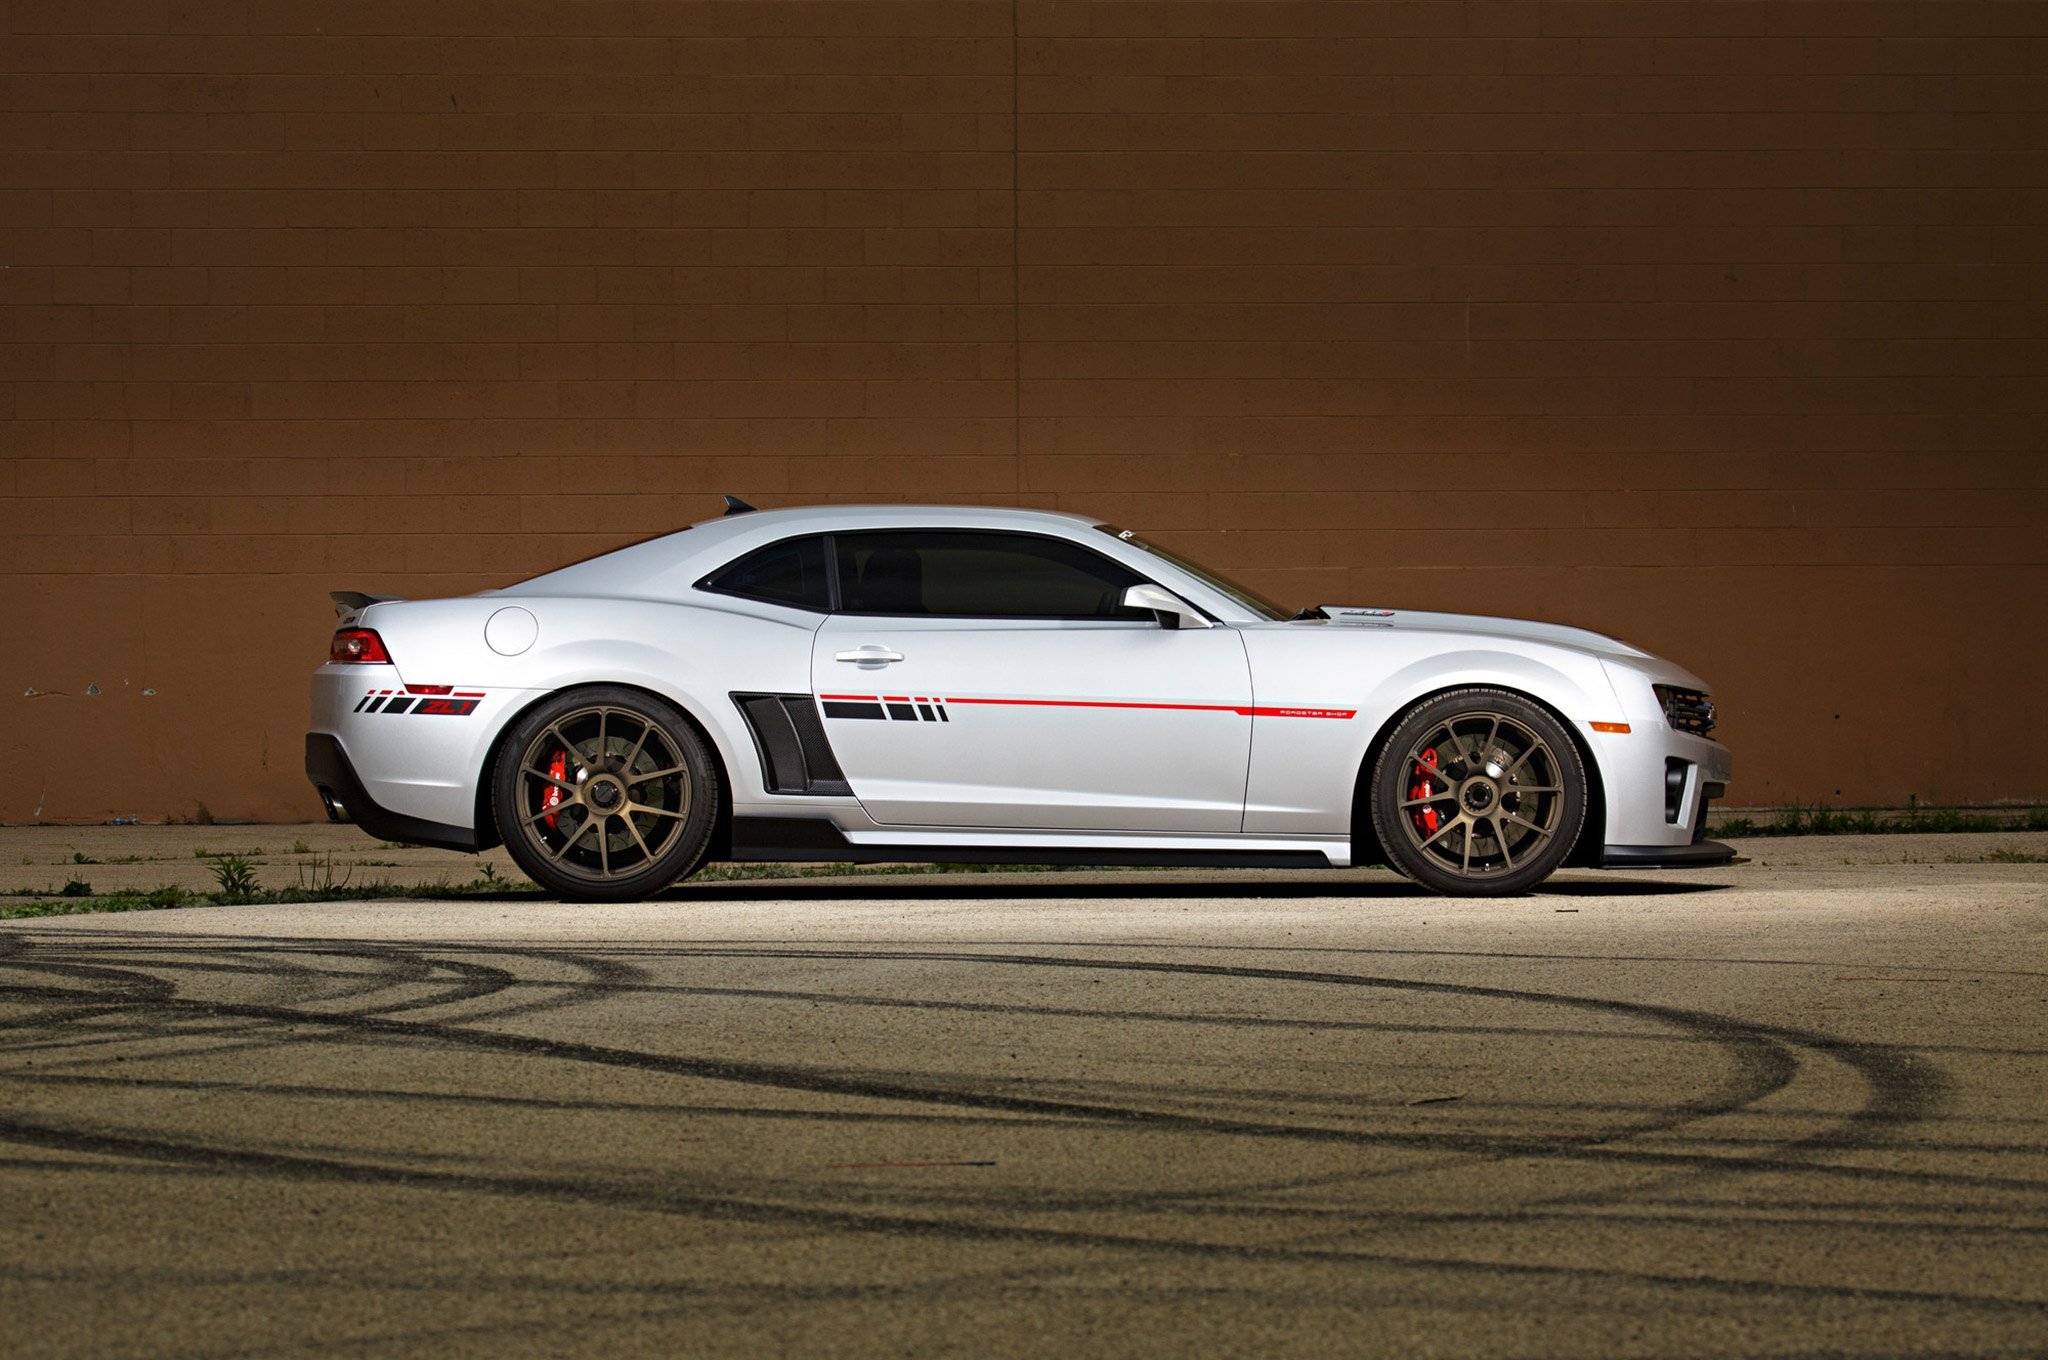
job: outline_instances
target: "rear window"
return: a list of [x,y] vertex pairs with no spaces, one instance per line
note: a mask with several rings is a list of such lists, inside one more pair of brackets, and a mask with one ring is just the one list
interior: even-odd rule
[[777,543],[757,550],[706,578],[701,584],[703,589],[750,599],[822,612],[831,609],[824,538],[814,536]]

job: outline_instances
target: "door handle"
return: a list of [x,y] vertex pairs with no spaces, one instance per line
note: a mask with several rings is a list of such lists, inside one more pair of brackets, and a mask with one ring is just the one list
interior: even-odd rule
[[905,660],[901,653],[876,645],[865,645],[859,648],[836,653],[836,660],[859,665],[865,668],[877,668],[884,665]]

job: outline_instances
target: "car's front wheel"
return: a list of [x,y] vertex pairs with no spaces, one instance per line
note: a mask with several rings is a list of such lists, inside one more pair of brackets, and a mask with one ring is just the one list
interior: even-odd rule
[[519,867],[541,886],[570,900],[629,901],[651,896],[699,866],[706,852],[719,806],[718,766],[693,726],[673,705],[645,692],[618,686],[589,686],[553,696],[520,717],[506,737],[493,779],[493,805],[500,836]]
[[1577,747],[1557,719],[1539,705],[1509,691],[1467,687],[1423,701],[1404,715],[1382,750],[1370,780],[1373,826],[1393,867],[1428,888],[1454,895],[1507,895],[1522,892],[1547,878],[1571,851],[1579,835],[1586,810],[1586,773]]

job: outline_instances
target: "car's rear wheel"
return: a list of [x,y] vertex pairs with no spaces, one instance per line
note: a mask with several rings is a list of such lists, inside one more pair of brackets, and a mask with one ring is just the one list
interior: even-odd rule
[[1546,709],[1516,694],[1489,688],[1467,688],[1426,700],[1405,714],[1383,748],[1370,781],[1373,825],[1393,867],[1426,887],[1453,895],[1508,895],[1524,891],[1548,877],[1574,848],[1586,812],[1586,775],[1579,751],[1561,724]]
[[516,862],[537,884],[566,898],[590,901],[630,901],[651,896],[699,866],[706,852],[719,806],[718,768],[699,734],[678,709],[653,695],[619,686],[594,686],[568,691],[544,701],[519,719],[503,744],[493,783],[493,807],[501,838]]

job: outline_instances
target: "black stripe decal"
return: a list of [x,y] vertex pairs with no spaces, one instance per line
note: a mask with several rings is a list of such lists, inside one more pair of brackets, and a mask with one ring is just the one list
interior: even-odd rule
[[879,703],[863,703],[836,701],[824,701],[823,706],[826,718],[867,719],[882,720],[885,716],[882,707]]

